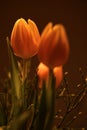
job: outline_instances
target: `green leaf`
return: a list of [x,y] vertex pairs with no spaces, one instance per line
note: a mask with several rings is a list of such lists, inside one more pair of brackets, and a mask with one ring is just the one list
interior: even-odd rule
[[37,117],[36,120],[36,121],[32,130],[52,130],[52,125],[54,117],[55,100],[55,78],[52,72],[52,70],[49,75],[49,77],[48,86],[44,81],[42,87],[42,92],[40,102],[40,104]]
[[11,47],[10,44],[8,37],[7,38],[8,52],[9,53],[10,65],[11,79],[12,94],[12,108],[11,115],[13,115],[17,116],[20,111],[20,110],[22,106],[22,101],[21,97],[22,99],[21,85],[19,74],[18,64],[17,63],[16,56],[15,56]]
[[47,113],[46,117],[45,122],[44,130],[52,130],[52,126],[54,117],[55,103],[55,78],[53,74],[53,72],[54,71],[50,70],[49,77],[48,86],[46,88],[46,101]]
[[47,112],[46,103],[46,86],[45,82],[43,82],[42,91],[40,102],[38,113],[37,117],[35,118],[35,122],[34,122],[32,130],[43,130],[44,128],[45,120]]
[[20,114],[21,115],[11,121],[7,127],[7,130],[17,130],[22,129],[22,128],[24,124],[25,128],[26,130],[25,122],[29,119],[28,129],[29,127],[29,130],[33,119],[34,109],[34,104],[31,104],[28,109]]
[[14,90],[14,94],[18,100],[19,98],[20,100],[21,95],[20,91],[21,87],[20,88],[21,85],[19,75],[19,71],[17,61],[15,56],[10,45],[9,39],[7,37],[7,42],[9,54],[10,63],[11,73],[11,77],[12,81],[11,79],[12,83],[12,86]]

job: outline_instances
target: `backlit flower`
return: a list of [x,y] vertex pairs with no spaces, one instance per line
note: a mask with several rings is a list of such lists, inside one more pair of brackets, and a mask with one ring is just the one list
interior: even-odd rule
[[41,38],[40,44],[39,47],[38,55],[40,62],[42,62],[51,68],[55,68],[54,67],[63,65],[67,61],[69,53],[69,46],[67,37],[66,32],[63,25],[59,24],[57,24],[54,26],[53,27],[52,23],[49,23],[45,28],[42,33]]
[[22,18],[21,18],[17,20],[14,25],[11,35],[11,45],[15,54],[16,55],[20,57],[25,59],[29,58],[33,56],[37,53],[40,39],[40,35],[37,27],[35,23],[33,23],[35,22],[29,19],[28,22],[28,23]]
[[38,67],[37,74],[39,78],[39,88],[43,87],[42,86],[43,81],[47,82],[49,73],[49,69],[45,64],[41,63],[40,63]]
[[57,67],[56,66],[53,70],[54,75],[56,79],[56,88],[59,86],[63,78],[63,67],[61,66]]
[[[39,88],[43,87],[42,86],[43,81],[47,82],[45,83],[48,84],[49,74],[49,69],[45,64],[41,63],[40,63],[38,67],[37,76],[38,74],[39,80]],[[56,80],[56,84],[55,87],[57,88],[60,84],[62,80],[63,76],[63,73],[62,66],[58,67],[56,67],[53,69],[53,73]]]

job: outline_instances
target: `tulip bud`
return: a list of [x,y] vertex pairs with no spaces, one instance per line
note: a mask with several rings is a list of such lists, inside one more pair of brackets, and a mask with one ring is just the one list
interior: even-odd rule
[[40,44],[39,47],[38,55],[40,62],[42,62],[46,65],[51,68],[55,68],[54,67],[63,65],[67,61],[69,53],[69,46],[67,36],[63,25],[59,24],[57,24],[54,26],[53,27],[52,23],[49,23],[45,28],[42,33],[41,38]]
[[29,19],[28,22],[28,23],[22,18],[21,18],[17,20],[14,25],[11,35],[11,45],[15,54],[16,55],[24,59],[27,59],[33,56],[37,53],[39,44],[40,36],[38,29],[36,25],[33,21]]
[[63,67],[61,66],[59,67],[55,67],[53,70],[54,75],[56,79],[56,87],[57,89],[60,84],[63,78]]
[[[41,63],[40,63],[38,67],[37,76],[38,74],[39,80],[39,88],[43,87],[42,86],[43,81],[47,82],[45,83],[48,84],[49,73],[49,69],[45,64]],[[62,66],[58,67],[56,67],[53,69],[53,73],[56,80],[55,88],[56,87],[57,88],[60,84],[62,80],[63,76]]]
[[43,87],[42,86],[43,81],[45,81],[47,83],[49,72],[49,68],[45,65],[42,63],[40,63],[38,67],[37,74],[39,78],[39,88]]

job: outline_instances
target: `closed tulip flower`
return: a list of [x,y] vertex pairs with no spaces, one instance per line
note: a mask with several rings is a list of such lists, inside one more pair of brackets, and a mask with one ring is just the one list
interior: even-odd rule
[[43,87],[42,86],[42,82],[45,81],[47,83],[49,73],[49,69],[45,64],[41,63],[40,63],[38,67],[37,74],[39,78],[39,88]]
[[38,55],[40,62],[42,62],[48,66],[48,67],[53,68],[57,66],[61,66],[61,65],[65,64],[68,58],[69,52],[69,46],[67,37],[66,32],[63,25],[59,24],[57,24],[53,26],[52,23],[49,23],[45,28],[42,33],[39,47]]
[[[47,82],[45,83],[48,84],[49,73],[49,69],[45,64],[41,63],[40,63],[38,67],[37,76],[38,74],[39,80],[39,88],[43,87],[42,86],[43,81]],[[58,67],[56,67],[53,69],[53,73],[56,80],[55,88],[56,87],[57,88],[60,84],[62,80],[63,76],[63,73],[62,66]]]
[[33,56],[37,53],[40,39],[40,35],[38,29],[36,25],[33,21],[29,19],[28,22],[28,23],[22,18],[21,18],[17,20],[14,25],[11,35],[11,45],[15,54],[16,55],[24,59],[27,59]]
[[60,84],[63,78],[63,67],[61,66],[57,67],[56,66],[53,70],[54,75],[56,79],[56,87],[57,89]]

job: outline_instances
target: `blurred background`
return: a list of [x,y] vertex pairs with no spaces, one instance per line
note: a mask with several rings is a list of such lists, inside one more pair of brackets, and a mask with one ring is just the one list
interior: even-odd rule
[[[4,68],[8,67],[8,54],[6,40],[6,36],[10,37],[13,26],[16,20],[22,17],[27,20],[29,18],[35,21],[41,33],[46,24],[51,21],[54,23],[52,24],[61,23],[65,26],[69,41],[70,45],[70,55],[68,61],[64,67],[64,72],[67,71],[68,71],[71,78],[70,82],[72,83],[72,87],[79,83],[80,83],[81,78],[79,73],[78,68],[81,67],[85,75],[87,74],[87,1],[85,0],[74,0],[76,1],[70,0],[48,0],[44,1],[26,0],[20,0],[8,1],[4,0],[0,2],[0,74],[3,78],[4,76]],[[83,111],[83,114],[80,119],[75,121],[72,125],[72,127],[87,127],[87,96],[77,110],[80,109]]]

